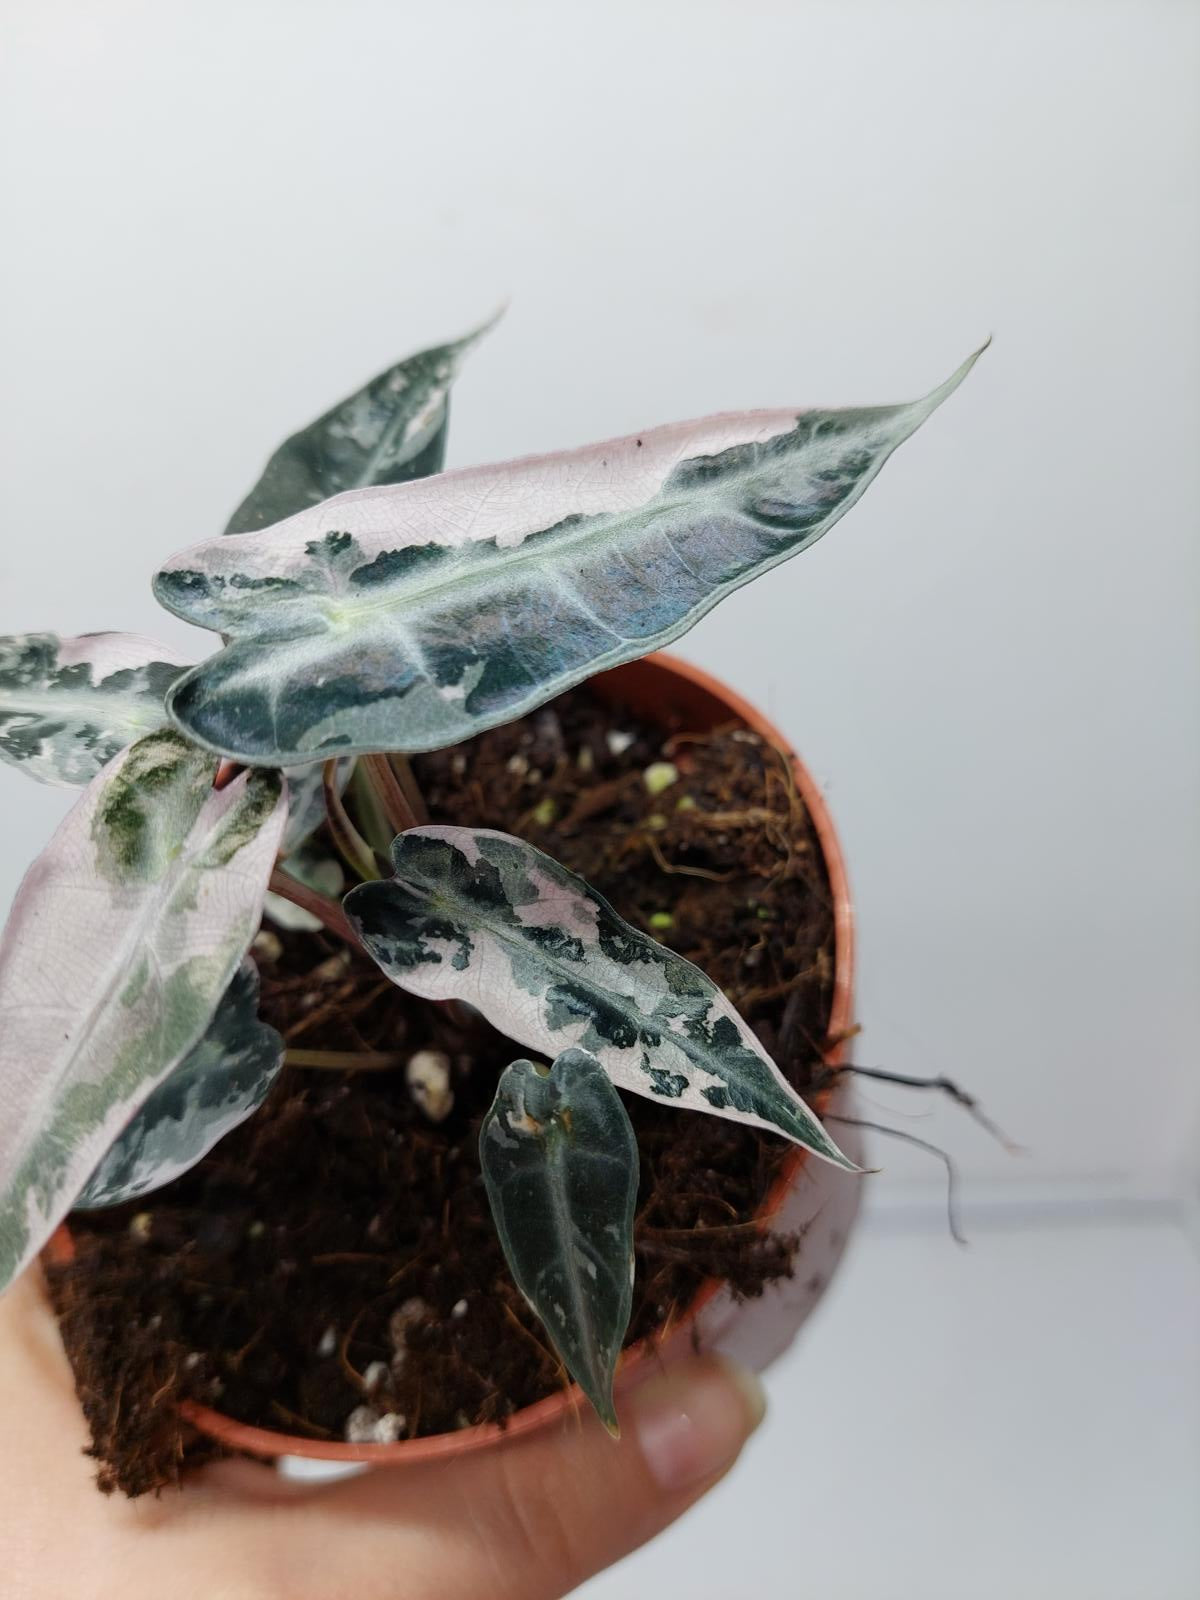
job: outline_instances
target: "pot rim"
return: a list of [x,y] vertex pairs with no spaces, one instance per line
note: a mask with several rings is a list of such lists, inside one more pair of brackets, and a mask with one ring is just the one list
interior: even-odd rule
[[[597,685],[662,673],[687,683],[698,707],[729,712],[728,720],[737,719],[789,758],[797,790],[804,802],[820,844],[829,879],[834,913],[834,979],[825,1064],[839,1065],[852,1028],[855,951],[854,917],[845,863],[831,817],[817,783],[779,729],[746,700],[700,668],[665,652],[656,652],[588,680]],[[413,1465],[487,1448],[540,1430],[563,1418],[575,1418],[588,1404],[574,1383],[499,1422],[477,1424],[460,1430],[387,1444],[317,1440],[243,1423],[199,1402],[182,1401],[179,1415],[201,1433],[232,1449],[271,1459],[286,1456],[337,1462],[395,1466]],[[632,1374],[659,1355],[664,1341],[687,1328],[723,1287],[723,1280],[711,1279],[701,1286],[690,1306],[673,1322],[624,1351],[618,1371],[618,1390],[626,1386]],[[764,1229],[777,1214],[809,1155],[793,1145],[757,1215]],[[61,1223],[43,1251],[53,1263],[70,1260],[75,1251],[67,1222]],[[818,1113],[825,1112],[829,1090],[814,1097]]]

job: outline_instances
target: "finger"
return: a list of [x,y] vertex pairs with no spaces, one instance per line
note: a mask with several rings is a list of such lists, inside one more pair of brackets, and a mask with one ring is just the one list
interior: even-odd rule
[[377,1522],[389,1532],[374,1548],[371,1561],[387,1560],[387,1536],[397,1535],[405,1553],[404,1570],[396,1570],[394,1587],[370,1592],[450,1600],[486,1594],[494,1600],[556,1600],[672,1523],[726,1472],[763,1416],[765,1401],[756,1378],[719,1357],[693,1358],[636,1386],[621,1399],[622,1439],[613,1441],[591,1413],[584,1422],[428,1468],[380,1472],[327,1489],[323,1512],[356,1513],[358,1522]]

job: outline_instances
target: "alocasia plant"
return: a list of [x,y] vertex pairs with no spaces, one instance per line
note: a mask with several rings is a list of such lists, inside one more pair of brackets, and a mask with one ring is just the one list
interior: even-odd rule
[[[594,447],[443,474],[449,389],[474,334],[396,365],[284,443],[220,536],[170,560],[155,577],[155,594],[174,613],[222,635],[223,646],[197,666],[134,636],[29,634],[0,639],[0,757],[42,781],[85,787],[77,804],[22,883],[0,950],[0,1287],[22,1268],[72,1206],[97,1207],[148,1193],[183,1173],[261,1103],[286,1056],[279,1036],[256,1019],[257,981],[247,955],[267,899],[361,942],[393,981],[416,996],[469,1003],[509,1037],[554,1059],[548,1070],[521,1059],[504,1071],[481,1134],[480,1164],[510,1269],[566,1365],[611,1427],[613,1376],[629,1318],[637,1147],[618,1089],[777,1132],[830,1163],[851,1166],[727,999],[699,969],[631,927],[582,879],[521,840],[488,830],[424,825],[402,755],[444,747],[520,716],[590,675],[674,640],[728,593],[814,543],[856,502],[889,456],[962,381],[975,356],[922,401],[867,409],[757,411],[658,428]],[[318,849],[323,825],[359,881],[340,907],[327,897],[343,870]],[[341,798],[350,782],[371,824],[359,839]]]

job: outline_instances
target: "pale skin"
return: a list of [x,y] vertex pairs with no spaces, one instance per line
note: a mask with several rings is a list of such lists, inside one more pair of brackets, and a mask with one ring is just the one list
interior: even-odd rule
[[257,1463],[237,1459],[205,1467],[188,1478],[183,1489],[132,1501],[96,1492],[93,1462],[81,1454],[87,1437],[56,1327],[35,1267],[0,1299],[0,1552],[7,1600],[358,1600],[556,1600],[666,1527],[705,1494],[727,1471],[763,1414],[761,1391],[752,1377],[713,1357],[691,1357],[665,1373],[648,1368],[618,1396],[624,1434],[615,1444],[594,1418],[453,1461],[373,1473],[325,1486],[292,1485]]

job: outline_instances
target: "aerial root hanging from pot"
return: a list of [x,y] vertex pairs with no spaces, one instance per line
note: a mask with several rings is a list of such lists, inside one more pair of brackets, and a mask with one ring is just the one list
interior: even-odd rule
[[969,1242],[959,1225],[958,1188],[958,1178],[957,1169],[950,1154],[935,1144],[889,1125],[852,1117],[847,1117],[830,1113],[825,1116],[824,1121],[876,1132],[898,1139],[933,1155],[943,1162],[947,1175],[947,1224],[952,1237],[959,1245],[966,1246]]
[[[830,1068],[824,1079],[818,1081],[818,1087],[833,1081],[844,1072],[904,1087],[941,1092],[965,1111],[1010,1155],[1025,1155],[1024,1148],[1008,1138],[984,1112],[975,1097],[945,1075],[926,1077],[897,1073],[884,1069],[846,1064]],[[947,1220],[950,1233],[957,1243],[964,1245],[968,1242],[959,1225],[958,1190],[958,1173],[952,1157],[939,1146],[906,1131],[876,1122],[830,1114],[825,1120],[877,1132],[899,1139],[936,1156],[945,1165],[947,1174]]]
[[880,1068],[873,1068],[852,1064],[845,1064],[833,1070],[831,1076],[844,1072],[906,1087],[941,1092],[968,1113],[1009,1155],[1022,1156],[1028,1154],[1025,1148],[1009,1138],[983,1110],[977,1098],[944,1074],[928,1077],[903,1074]]

